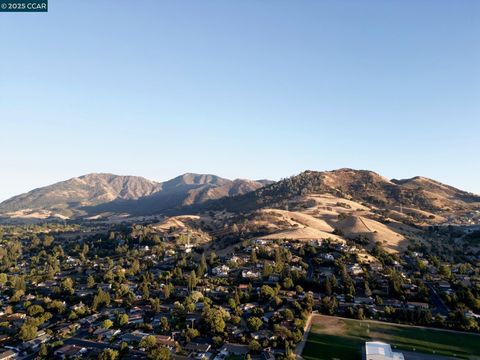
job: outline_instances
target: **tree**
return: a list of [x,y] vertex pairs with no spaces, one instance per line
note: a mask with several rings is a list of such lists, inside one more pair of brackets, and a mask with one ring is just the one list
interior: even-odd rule
[[256,340],[254,339],[250,342],[249,346],[249,350],[253,352],[257,352],[261,351],[262,347],[260,343]]
[[217,347],[217,348],[221,346],[224,342],[223,338],[219,336],[214,336],[212,339],[215,347]]
[[295,358],[295,357],[290,346],[288,342],[285,342],[285,358],[287,359],[291,359]]
[[173,357],[169,349],[164,346],[157,344],[157,345],[150,349],[147,353],[147,358],[150,360],[169,360]]
[[237,304],[234,298],[229,298],[228,301],[228,306],[232,309],[234,310],[236,308]]
[[122,341],[119,346],[119,350],[122,355],[126,355],[124,354],[128,353],[129,349],[128,343],[124,341]]
[[322,311],[328,313],[326,314],[332,315],[334,314],[338,306],[338,303],[335,297],[334,296],[330,296],[330,297],[327,296],[322,298],[322,303],[321,305]]
[[167,318],[163,316],[162,316],[160,320],[160,326],[162,330],[163,331],[165,332],[169,330],[170,328],[169,322]]
[[206,272],[207,270],[207,264],[206,260],[205,255],[203,252],[200,260],[199,265],[197,269],[197,274],[200,279]]
[[97,295],[94,297],[92,305],[93,310],[96,311],[98,307],[98,306],[103,304],[107,306],[110,305],[110,300],[111,302],[110,296],[109,294],[101,289],[99,289]]
[[81,255],[83,259],[85,259],[89,251],[89,247],[87,243],[84,243],[82,248]]
[[108,329],[112,327],[113,326],[113,322],[111,320],[107,319],[105,321],[104,319],[102,326],[104,327],[102,328]]
[[360,307],[360,308],[357,309],[357,313],[356,315],[357,319],[362,320],[366,319],[365,318],[364,309]]
[[141,340],[138,347],[146,349],[147,351],[152,348],[155,347],[156,343],[157,343],[156,340],[155,336],[151,335],[148,335]]
[[39,354],[38,354],[40,358],[46,358],[48,354],[48,348],[46,344],[44,343],[43,342],[40,346],[39,350]]
[[198,330],[192,327],[190,327],[186,329],[185,334],[186,340],[189,341],[194,338],[198,337],[200,334]]
[[239,229],[237,224],[235,223],[234,223],[231,228],[231,230],[233,234],[237,234],[239,233]]
[[294,315],[293,311],[287,308],[287,309],[284,310],[284,316],[287,321],[293,321],[295,319],[295,315]]
[[124,326],[128,324],[129,318],[127,314],[120,314],[117,319],[119,326]]
[[451,271],[450,267],[444,264],[443,263],[440,267],[439,271],[441,275],[442,275],[448,279],[451,278]]
[[145,282],[143,282],[140,287],[140,289],[142,293],[142,298],[145,300],[149,300],[150,296],[149,287],[147,283]]
[[161,308],[160,299],[158,298],[151,298],[150,301],[151,307],[153,312],[157,313],[156,314],[160,313],[160,306]]
[[134,259],[131,265],[130,269],[128,269],[128,272],[132,275],[136,275],[140,270],[140,264],[138,260],[139,259]]
[[258,261],[257,254],[255,249],[252,249],[251,254],[251,259],[252,263],[256,264]]
[[365,294],[367,297],[371,297],[372,296],[372,292],[369,286],[368,282],[365,282],[364,289],[365,287]]
[[50,247],[54,240],[54,237],[50,235],[45,235],[43,242],[44,247]]
[[213,250],[210,254],[209,261],[210,265],[213,266],[218,258],[218,257],[214,251]]
[[332,285],[330,277],[327,276],[325,280],[325,292],[327,296],[333,295],[332,294]]
[[208,330],[212,333],[215,334],[223,333],[225,326],[224,316],[223,312],[219,309],[212,308],[206,307],[202,314],[202,318],[206,325]]
[[262,272],[262,276],[265,278],[269,277],[273,272],[273,268],[269,263],[265,262],[264,263],[264,264]]
[[100,360],[115,360],[119,358],[119,354],[118,351],[108,348],[101,352],[98,358]]
[[21,326],[19,334],[19,338],[24,341],[28,341],[34,339],[37,335],[37,326],[36,326],[32,323],[28,321],[27,321]]
[[64,312],[65,308],[65,304],[62,301],[58,300],[54,300],[48,303],[47,304],[47,309],[51,310],[49,311],[54,311],[59,314]]
[[13,303],[19,302],[22,297],[25,293],[24,290],[16,290],[13,295],[10,299],[10,302]]
[[263,285],[261,288],[261,296],[266,299],[270,299],[275,296],[275,291],[271,287],[267,285]]
[[192,291],[194,290],[196,286],[198,281],[197,282],[196,274],[194,270],[192,270],[190,275],[188,279],[188,287],[190,291]]
[[93,288],[95,285],[96,284],[95,279],[92,275],[89,275],[87,279],[87,287],[89,288]]
[[285,289],[289,289],[293,288],[294,285],[293,281],[290,277],[286,277],[288,278],[285,278],[283,282],[283,286]]
[[256,317],[251,317],[247,320],[247,324],[249,328],[253,331],[258,331],[261,327],[263,325],[263,321],[260,318]]
[[74,291],[74,287],[73,289],[74,284],[72,279],[68,277],[66,277],[62,282],[62,290],[66,293],[72,295],[73,295]]
[[29,316],[36,316],[44,313],[44,310],[42,306],[36,304],[28,307],[27,312]]
[[171,284],[167,284],[163,287],[162,291],[163,289],[163,294],[165,299],[169,299],[171,294]]

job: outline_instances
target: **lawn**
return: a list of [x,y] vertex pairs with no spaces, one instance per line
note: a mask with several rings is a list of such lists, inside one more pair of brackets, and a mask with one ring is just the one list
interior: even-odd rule
[[393,349],[400,351],[404,350],[430,354],[449,356],[465,359],[480,360],[480,335],[468,334],[423,328],[403,326],[392,324],[367,321],[363,321],[316,315],[312,320],[312,327],[302,355],[306,360],[332,360],[336,359],[347,360],[361,359],[364,342],[372,340],[383,341],[391,344]]

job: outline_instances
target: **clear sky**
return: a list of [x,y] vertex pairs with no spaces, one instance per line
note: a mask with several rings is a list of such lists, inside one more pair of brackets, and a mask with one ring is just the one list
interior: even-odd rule
[[0,200],[37,187],[94,171],[143,176],[159,182],[186,172],[211,173],[230,178],[282,178],[307,170],[327,170],[344,167],[370,169],[392,179],[423,175],[480,194],[480,1],[444,0],[312,1],[252,0],[128,1],[120,0],[49,0],[49,13],[0,13]]

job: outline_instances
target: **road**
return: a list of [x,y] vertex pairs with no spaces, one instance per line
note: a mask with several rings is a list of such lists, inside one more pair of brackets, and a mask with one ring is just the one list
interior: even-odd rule
[[113,349],[117,349],[117,346],[110,344],[106,343],[87,340],[74,337],[62,341],[66,345],[75,345],[87,348],[94,348],[103,350],[109,348]]
[[296,357],[296,359],[301,360],[303,359],[301,355],[306,344],[311,327],[311,323],[312,317],[315,314],[311,313],[308,318],[305,325],[304,330],[304,334],[302,339],[297,345],[294,352]]
[[[93,348],[103,350],[109,348],[118,350],[118,346],[112,344],[81,339],[76,337],[72,337],[63,341],[64,345],[75,345],[87,348]],[[136,350],[130,350],[129,354],[129,358],[136,359],[146,359],[146,353],[142,351]]]
[[430,299],[433,306],[434,306],[435,312],[433,312],[433,315],[439,314],[443,316],[448,316],[449,312],[448,308],[444,302],[438,294],[431,283],[427,283],[426,284],[429,289]]
[[313,272],[314,268],[312,263],[312,259],[310,258],[308,258],[307,261],[308,266],[307,275],[307,280],[313,280]]

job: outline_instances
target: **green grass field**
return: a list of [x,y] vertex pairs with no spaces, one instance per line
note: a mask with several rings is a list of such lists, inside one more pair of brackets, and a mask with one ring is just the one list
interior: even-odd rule
[[372,340],[383,341],[391,344],[394,350],[403,351],[413,351],[433,355],[442,355],[465,359],[480,359],[480,335],[459,333],[446,331],[396,325],[392,324],[339,318],[317,315],[312,320],[312,327],[302,355],[306,360],[354,360],[361,359],[364,342]]

